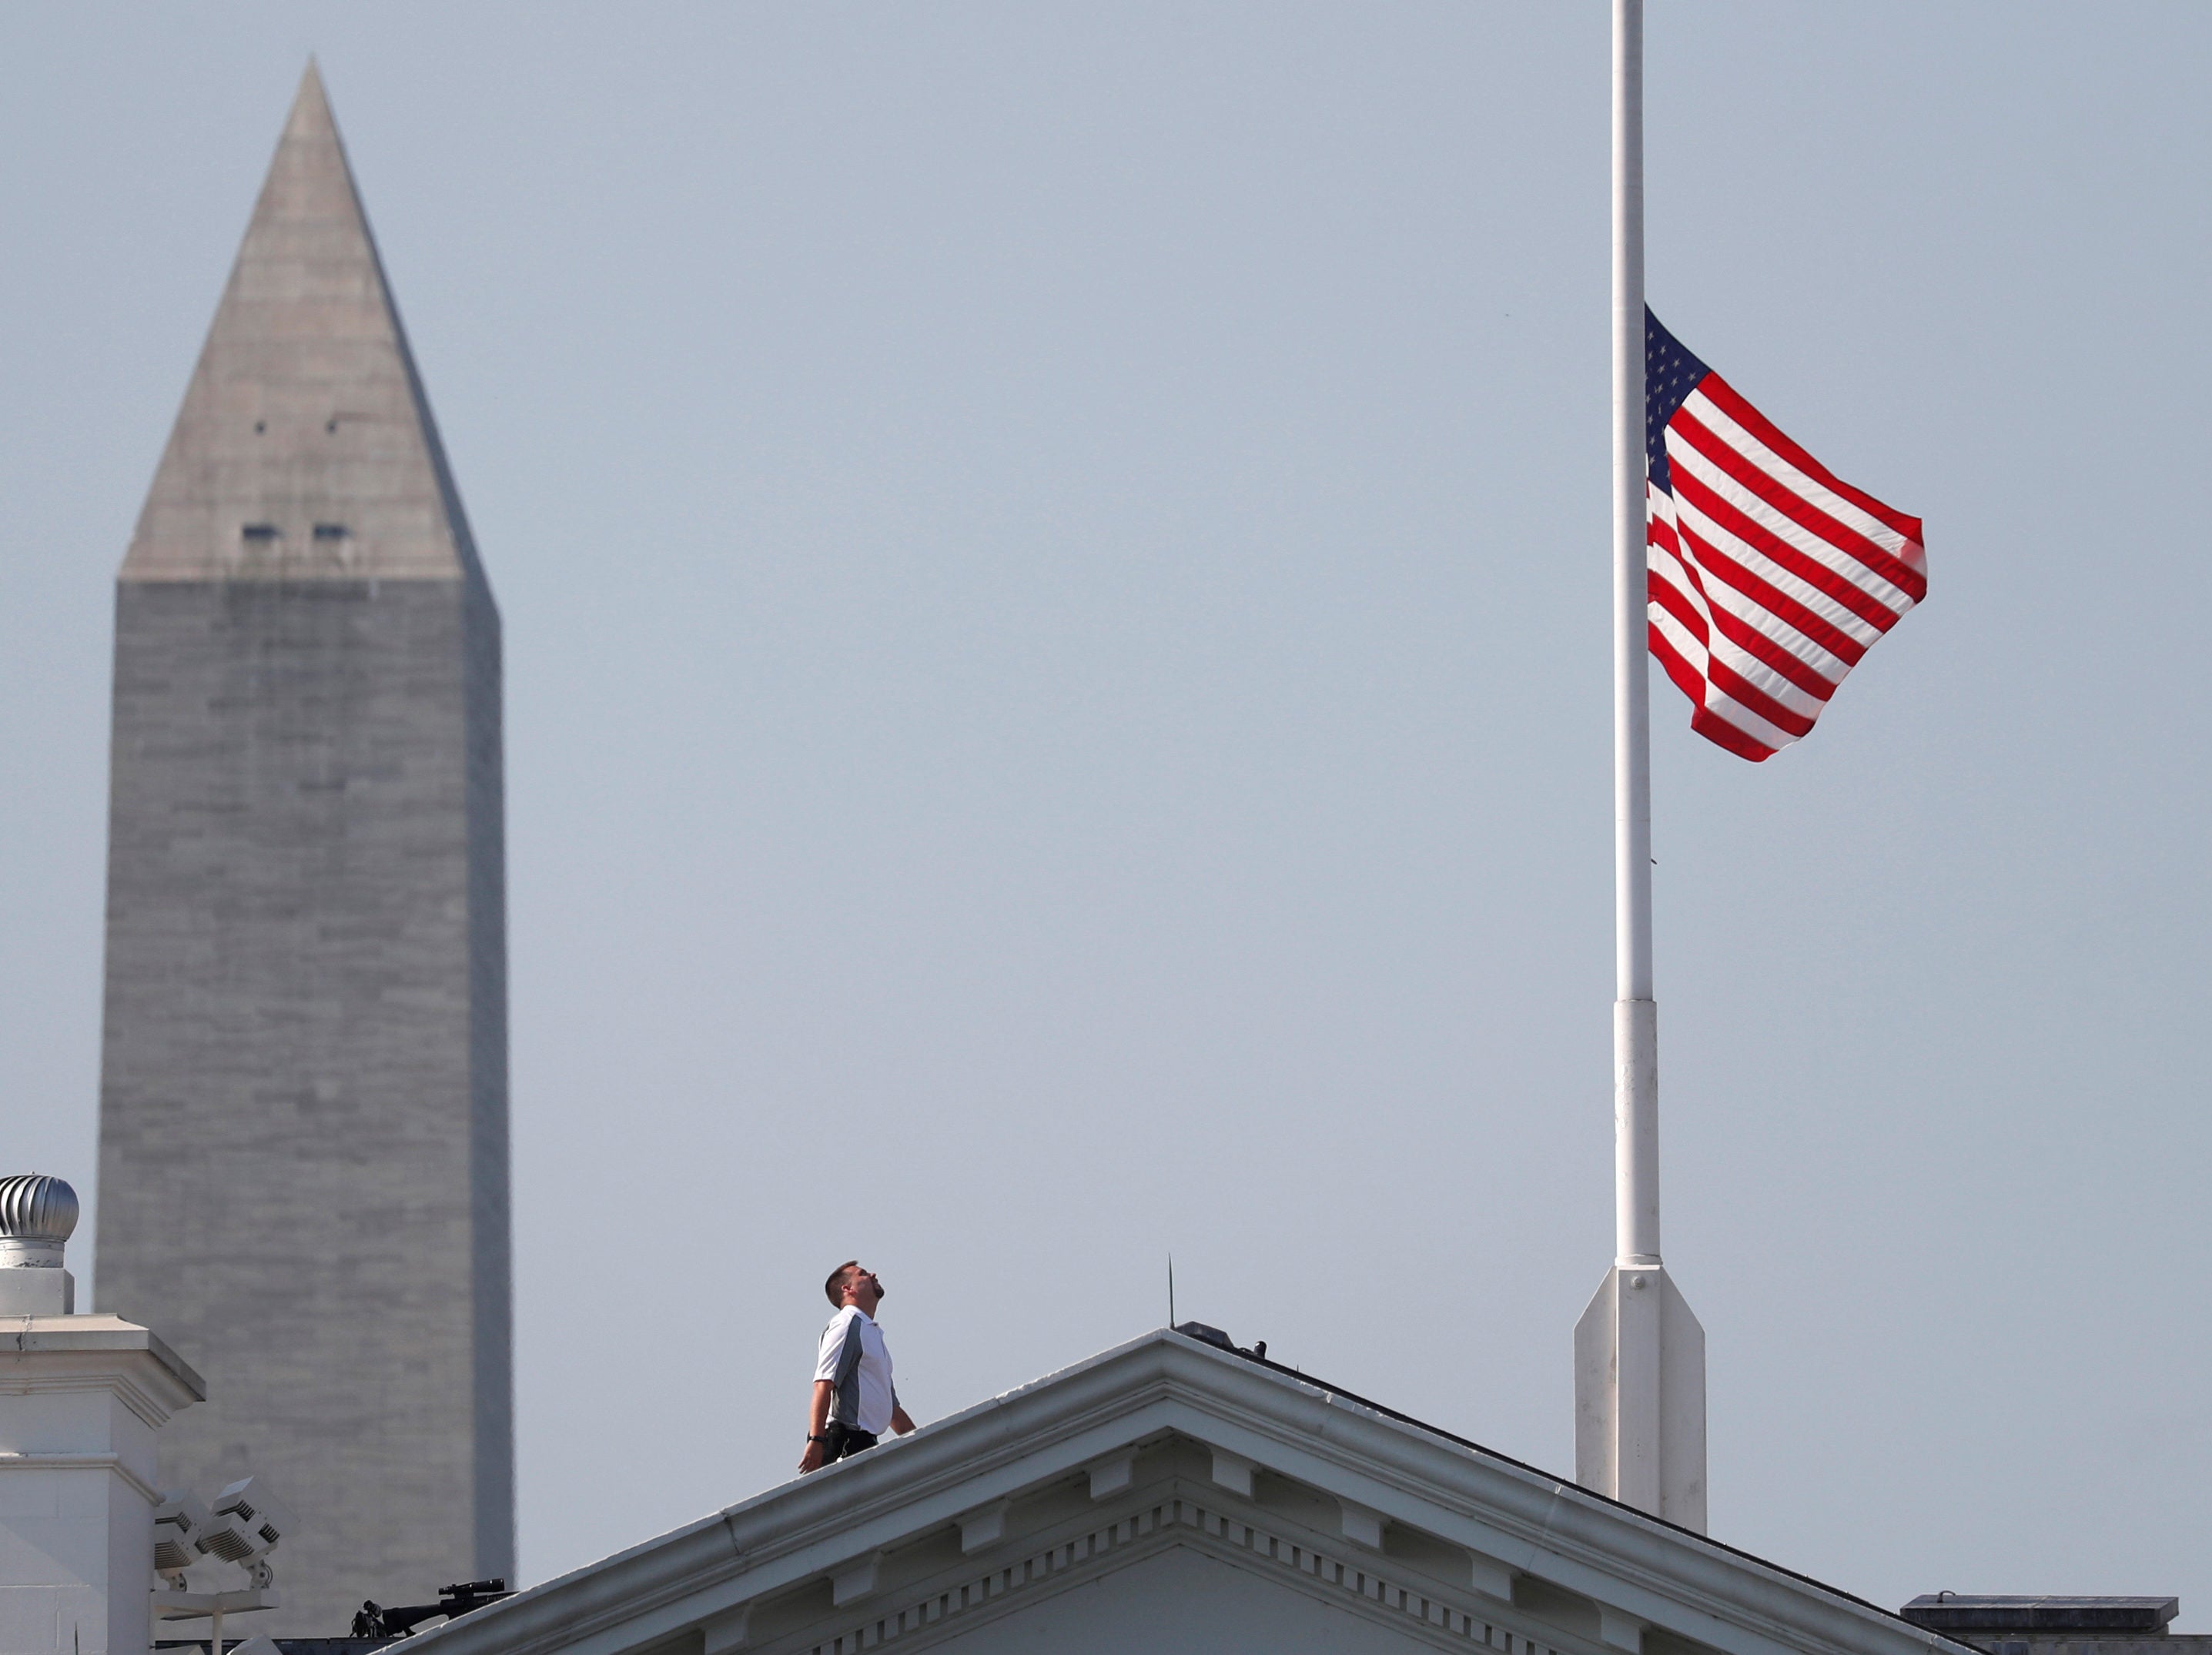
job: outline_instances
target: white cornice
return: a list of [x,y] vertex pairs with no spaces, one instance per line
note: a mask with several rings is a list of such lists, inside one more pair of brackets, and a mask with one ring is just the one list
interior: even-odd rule
[[131,1468],[118,1453],[58,1453],[24,1452],[0,1450],[0,1472],[13,1470],[103,1470],[113,1475],[151,1506],[160,1506],[165,1495]]
[[179,1409],[206,1398],[203,1378],[148,1329],[111,1315],[0,1318],[0,1388],[18,1394],[85,1390],[88,1383],[106,1386],[145,1423],[158,1428]]

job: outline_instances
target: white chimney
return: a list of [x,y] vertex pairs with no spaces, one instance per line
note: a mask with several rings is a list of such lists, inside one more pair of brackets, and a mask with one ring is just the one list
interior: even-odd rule
[[110,1316],[74,1313],[74,1285],[62,1258],[79,1212],[75,1191],[60,1179],[35,1175],[0,1178],[0,1648],[13,1655],[142,1655],[149,1647],[155,1510],[162,1500],[155,1483],[155,1431],[172,1414],[206,1396],[203,1379],[149,1330]]

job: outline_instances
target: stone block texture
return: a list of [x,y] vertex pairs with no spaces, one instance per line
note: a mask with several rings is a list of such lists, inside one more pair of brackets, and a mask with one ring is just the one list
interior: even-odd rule
[[264,1474],[300,1523],[272,1559],[285,1604],[239,1632],[338,1636],[362,1601],[424,1603],[446,1582],[514,1572],[500,623],[317,78],[310,67],[118,584],[96,1287],[98,1306],[152,1327],[207,1379],[208,1400],[169,1423],[160,1444],[162,1482],[205,1494],[238,1476]]

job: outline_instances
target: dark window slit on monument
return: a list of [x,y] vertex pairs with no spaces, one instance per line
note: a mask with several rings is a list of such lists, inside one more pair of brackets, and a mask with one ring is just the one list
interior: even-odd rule
[[336,541],[346,538],[349,533],[349,528],[343,523],[319,522],[313,526],[313,537],[318,541]]
[[268,523],[250,523],[241,525],[241,535],[244,539],[252,542],[269,542],[280,538],[280,531],[276,525]]

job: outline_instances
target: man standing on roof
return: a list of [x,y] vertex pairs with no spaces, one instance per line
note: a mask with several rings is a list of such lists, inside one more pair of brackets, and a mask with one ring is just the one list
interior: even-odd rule
[[836,1311],[822,1336],[812,1394],[806,1446],[799,1468],[803,1474],[874,1446],[886,1428],[903,1436],[916,1428],[898,1402],[893,1381],[891,1358],[872,1313],[885,1294],[881,1280],[853,1260],[832,1271],[824,1284],[825,1293]]

